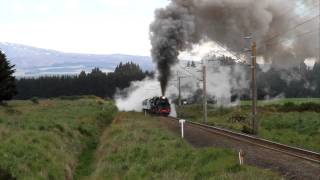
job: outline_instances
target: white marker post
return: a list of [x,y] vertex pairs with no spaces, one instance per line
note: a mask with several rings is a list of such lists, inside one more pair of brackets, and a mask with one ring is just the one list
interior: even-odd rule
[[239,155],[239,164],[242,165],[244,164],[244,155],[245,155],[243,150],[241,149],[240,148]]
[[184,138],[184,126],[185,120],[181,119],[180,121],[179,119],[179,123],[181,124],[181,137]]

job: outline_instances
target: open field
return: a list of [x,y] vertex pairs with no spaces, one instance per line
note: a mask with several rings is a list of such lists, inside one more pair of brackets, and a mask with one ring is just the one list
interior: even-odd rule
[[[258,109],[258,116],[260,128],[259,136],[267,139],[286,144],[320,152],[320,108],[318,99],[287,99],[285,100],[280,100],[276,102],[269,102],[263,105],[261,103]],[[241,105],[241,106],[226,108],[209,106],[208,111],[208,124],[244,132],[248,133],[250,131],[251,117],[251,107],[248,105]],[[202,107],[201,105],[189,105],[177,108],[178,117],[199,122],[203,122]]]
[[93,180],[116,179],[281,179],[275,174],[266,170],[262,170],[248,166],[238,166],[237,153],[230,150],[209,148],[195,149],[160,123],[158,118],[145,117],[140,113],[120,113],[113,124],[106,129],[100,140],[101,143],[96,154],[95,170],[91,175],[85,179]]
[[52,100],[14,101],[10,101],[6,107],[0,105],[0,178],[7,179],[13,178],[31,180],[38,179],[36,180],[46,179],[55,180],[69,179],[82,175],[91,155],[86,156],[86,152],[90,152],[90,149],[95,149],[94,144],[98,141],[100,132],[109,122],[111,123],[112,117],[116,109],[113,104],[93,97],[93,98],[74,100]]
[[[315,103],[320,104],[320,98],[284,98],[286,99],[282,99],[264,100],[259,100],[258,102],[258,106],[273,105],[282,105],[286,103],[291,102],[296,104],[309,103]],[[241,105],[251,105],[251,102],[253,102],[249,100],[247,101],[241,101]]]

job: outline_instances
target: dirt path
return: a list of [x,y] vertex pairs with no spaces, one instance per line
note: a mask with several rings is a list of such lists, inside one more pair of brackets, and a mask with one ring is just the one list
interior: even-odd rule
[[[195,147],[199,148],[204,147],[217,147],[233,149],[237,152],[241,149],[245,152],[245,163],[251,165],[268,169],[279,172],[288,179],[307,180],[320,180],[320,164],[317,164],[306,161],[270,150],[265,149],[249,144],[241,142],[219,135],[211,133],[201,129],[196,128],[192,126],[186,125],[185,128],[185,138],[189,143]],[[180,132],[180,126],[177,121],[172,120],[168,118],[160,117],[161,122],[165,125],[171,130],[179,134]]]

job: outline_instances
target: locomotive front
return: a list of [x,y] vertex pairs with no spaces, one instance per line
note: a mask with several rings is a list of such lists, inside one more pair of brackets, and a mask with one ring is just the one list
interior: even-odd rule
[[150,114],[154,114],[158,115],[167,116],[169,115],[171,111],[170,104],[168,98],[167,98],[163,96],[159,97],[152,97],[154,98],[144,100],[142,104],[143,104],[143,111],[150,113]]
[[158,108],[157,110],[157,114],[168,116],[170,113],[171,112],[170,105],[168,98],[167,98],[163,96],[159,98]]

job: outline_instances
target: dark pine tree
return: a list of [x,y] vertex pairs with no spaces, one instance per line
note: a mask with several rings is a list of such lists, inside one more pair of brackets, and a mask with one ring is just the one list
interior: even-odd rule
[[16,71],[12,68],[14,68],[14,65],[10,65],[9,61],[7,59],[5,54],[0,51],[0,103],[1,103],[6,100],[10,100],[13,96],[17,94],[16,87],[15,78],[12,74]]

